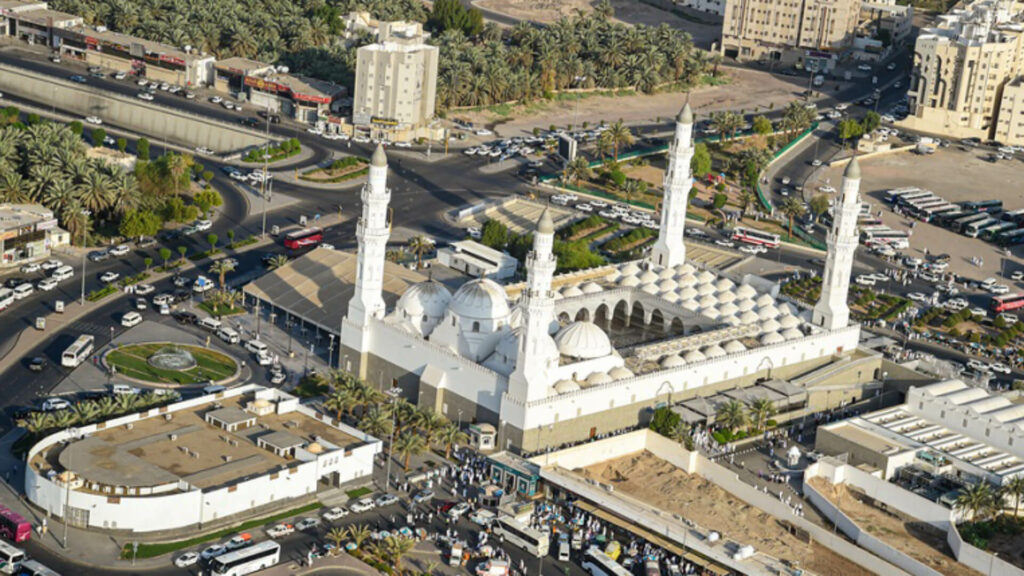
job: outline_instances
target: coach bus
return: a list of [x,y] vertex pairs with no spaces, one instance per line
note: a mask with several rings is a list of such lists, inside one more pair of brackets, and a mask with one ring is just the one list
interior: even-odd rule
[[971,214],[963,216],[949,223],[949,229],[958,233],[963,232],[965,227],[974,222],[980,221],[990,217],[988,214],[982,213],[971,213]]
[[526,526],[510,516],[500,516],[492,525],[492,529],[495,536],[500,536],[509,542],[537,557],[547,556],[549,549],[549,539],[548,535]]
[[1015,211],[1004,212],[1001,216],[1002,220],[1016,223],[1017,224],[1024,224],[1024,209],[1013,210]]
[[737,227],[733,229],[731,239],[750,244],[761,245],[772,248],[778,248],[780,245],[780,238],[778,234],[771,233],[742,227]]
[[982,229],[981,230],[978,237],[987,240],[993,240],[998,237],[1001,233],[1016,229],[1018,225],[1014,222],[1002,221],[990,225]]
[[983,212],[994,214],[1002,212],[1003,206],[1003,202],[1000,200],[983,200],[981,201],[966,201],[961,203],[961,207],[966,211]]
[[20,576],[61,576],[61,574],[55,571],[35,560],[29,559],[22,563],[20,571]]
[[284,242],[285,247],[292,250],[316,246],[323,242],[323,231],[317,227],[312,227],[293,232],[286,235]]
[[280,562],[281,546],[273,541],[265,541],[242,549],[217,556],[210,561],[210,574],[217,576],[244,576],[275,565]]
[[87,334],[83,334],[76,339],[75,342],[64,351],[61,358],[61,364],[65,367],[77,367],[91,354],[94,348],[95,340],[94,336]]
[[906,187],[904,188],[899,188],[887,191],[886,193],[886,201],[891,204],[897,202],[902,197],[911,193],[920,192],[920,189],[915,187]]
[[17,543],[26,541],[30,539],[32,531],[31,523],[19,514],[4,506],[0,506],[0,536]]
[[969,223],[964,227],[963,234],[974,239],[978,237],[982,229],[991,225],[999,223],[997,219],[990,217],[986,217],[986,218]]
[[0,541],[0,573],[14,575],[18,574],[22,563],[25,559],[25,554],[22,550],[4,542]]
[[1015,310],[1024,307],[1024,295],[1020,294],[1007,294],[1009,295],[998,296],[991,298],[990,309],[995,313],[1000,313]]
[[588,572],[591,576],[633,576],[631,572],[605,554],[596,547],[592,546],[586,552],[582,564],[582,568]]
[[996,237],[996,243],[1003,246],[1012,246],[1024,243],[1024,228],[1013,230],[1001,233]]

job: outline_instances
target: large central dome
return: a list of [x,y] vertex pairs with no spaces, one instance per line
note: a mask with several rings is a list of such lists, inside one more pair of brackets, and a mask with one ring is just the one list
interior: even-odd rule
[[561,330],[554,338],[561,355],[581,359],[589,359],[607,356],[612,353],[612,345],[606,333],[596,325],[590,322],[578,321],[570,324]]
[[398,303],[398,307],[410,317],[428,316],[438,318],[442,317],[452,298],[451,294],[443,285],[438,282],[430,280],[413,285],[403,294]]
[[510,312],[505,292],[501,286],[489,279],[477,279],[462,285],[452,298],[450,305],[450,310],[461,318],[489,320],[507,317]]

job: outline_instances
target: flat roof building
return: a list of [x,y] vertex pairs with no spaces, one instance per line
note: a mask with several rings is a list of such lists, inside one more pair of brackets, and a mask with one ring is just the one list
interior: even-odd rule
[[831,70],[840,54],[846,51],[852,44],[859,21],[861,0],[800,0],[793,2],[779,2],[775,0],[725,0],[721,48],[724,55],[744,60],[771,60],[789,63],[802,62],[807,70]]
[[514,276],[519,262],[507,253],[494,249],[472,240],[461,240],[453,243],[449,246],[439,249],[437,255],[437,261],[448,267],[473,277],[486,277],[498,280],[503,280]]
[[347,89],[333,83],[298,75],[289,74],[286,67],[278,67],[247,58],[234,57],[219,61],[213,66],[215,73],[214,87],[219,91],[231,93],[248,100],[258,108],[282,113],[299,121],[308,123],[325,122],[335,101],[345,95]]
[[19,265],[27,261],[49,257],[52,248],[69,244],[68,233],[59,227],[57,218],[52,211],[38,204],[19,204],[1,203],[0,208],[0,266],[5,267]]
[[31,448],[27,458],[25,485],[29,501],[56,516],[62,516],[66,503],[80,527],[146,532],[184,528],[208,521],[288,504],[298,499],[311,497],[323,486],[334,486],[369,476],[380,441],[301,404],[297,398],[278,390],[250,384],[237,388],[106,421],[51,435]]

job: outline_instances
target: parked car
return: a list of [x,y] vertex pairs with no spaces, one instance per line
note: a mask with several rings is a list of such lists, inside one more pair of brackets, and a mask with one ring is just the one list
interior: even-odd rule
[[47,278],[40,281],[36,284],[36,288],[42,291],[49,291],[57,287],[59,283],[56,279],[52,278]]
[[48,363],[47,358],[40,356],[36,356],[31,359],[28,364],[29,370],[35,372],[42,372],[47,367]]
[[[87,123],[97,125],[102,125],[103,123],[102,119],[99,118],[95,116],[89,116],[84,118],[84,121]],[[84,82],[84,77],[83,80]]]
[[253,544],[254,542],[250,533],[242,533],[230,539],[225,545],[226,551],[233,551]]
[[177,557],[174,561],[174,566],[181,568],[186,568],[197,564],[200,558],[200,554],[193,552],[187,552]]
[[226,551],[225,547],[219,544],[215,544],[206,548],[200,552],[200,556],[203,560],[207,561],[225,553]]
[[374,509],[375,505],[372,499],[368,498],[364,498],[349,506],[352,512],[357,514],[369,511]]
[[330,521],[334,521],[342,518],[348,515],[349,511],[341,507],[333,507],[325,512],[323,515],[324,520]]
[[155,291],[155,287],[153,285],[146,283],[135,284],[134,294],[144,296],[149,294]]
[[125,244],[121,244],[109,249],[109,255],[117,257],[123,256],[129,254],[130,250],[129,246]]
[[387,493],[383,494],[376,498],[375,502],[376,506],[381,508],[395,504],[399,501],[398,497],[392,494]]
[[295,525],[296,529],[300,531],[304,531],[309,530],[316,527],[320,525],[320,519],[313,517],[308,518],[304,518],[298,521]]
[[295,528],[292,524],[286,523],[281,523],[267,530],[267,535],[272,538],[280,538],[294,533]]
[[109,284],[116,281],[120,277],[119,273],[113,271],[109,271],[100,275],[99,279],[103,282]]
[[135,311],[131,311],[122,316],[121,321],[120,320],[122,326],[129,328],[133,327],[141,323],[143,319],[139,313]]
[[52,397],[42,401],[42,410],[46,412],[53,412],[71,408],[71,403],[62,398],[56,397]]

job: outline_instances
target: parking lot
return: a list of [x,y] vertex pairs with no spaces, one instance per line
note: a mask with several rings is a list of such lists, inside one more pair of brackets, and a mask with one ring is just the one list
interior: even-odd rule
[[[506,225],[510,232],[517,234],[532,233],[546,205],[540,203],[518,198],[514,198],[461,220],[458,225],[465,227],[482,229],[483,225],[489,220],[496,220]],[[566,225],[578,216],[572,211],[566,208],[561,208],[555,205],[550,205],[551,215],[556,229]]]

